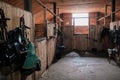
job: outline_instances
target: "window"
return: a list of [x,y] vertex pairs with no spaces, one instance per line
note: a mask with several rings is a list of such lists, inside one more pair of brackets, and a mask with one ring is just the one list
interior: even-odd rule
[[72,24],[74,27],[74,34],[88,34],[89,32],[89,14],[87,13],[80,13],[78,14],[72,14]]
[[89,14],[87,13],[80,13],[78,14],[72,14],[72,16],[73,20],[72,18],[72,24],[75,26],[88,26],[89,24]]

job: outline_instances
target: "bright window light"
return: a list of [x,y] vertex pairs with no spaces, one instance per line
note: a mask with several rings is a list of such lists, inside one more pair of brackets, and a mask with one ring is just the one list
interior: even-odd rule
[[88,26],[89,24],[89,14],[87,13],[80,13],[78,14],[72,14],[72,16],[73,20],[72,18],[72,24],[75,26]]
[[73,18],[78,17],[89,17],[88,13],[77,13],[79,14],[76,13],[72,14],[72,16]]

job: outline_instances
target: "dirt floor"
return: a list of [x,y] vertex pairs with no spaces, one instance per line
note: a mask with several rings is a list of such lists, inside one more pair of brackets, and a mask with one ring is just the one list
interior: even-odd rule
[[110,65],[106,58],[94,57],[82,57],[77,54],[78,53],[72,52],[70,53],[61,59],[57,62],[51,65],[50,67],[39,80],[120,80],[120,68],[112,61]]

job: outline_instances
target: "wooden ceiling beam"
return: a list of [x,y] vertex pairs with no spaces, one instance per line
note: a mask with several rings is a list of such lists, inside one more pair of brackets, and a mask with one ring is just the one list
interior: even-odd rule
[[107,15],[99,19],[98,20],[98,21],[103,20],[103,19],[108,17],[112,15],[113,14],[120,12],[120,9],[117,10],[113,12],[109,15]]

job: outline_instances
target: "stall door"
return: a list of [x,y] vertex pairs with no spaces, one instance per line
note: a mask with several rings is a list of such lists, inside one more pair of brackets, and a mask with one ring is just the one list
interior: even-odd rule
[[66,50],[71,50],[75,49],[80,50],[87,50],[88,48],[88,43],[89,45],[88,40],[88,38],[87,40],[88,35],[80,34],[74,34],[73,30],[74,32],[74,26],[65,26],[63,31],[64,33],[64,44],[66,48]]
[[63,30],[64,38],[64,45],[66,48],[66,50],[72,50],[73,48],[73,26],[65,26]]

